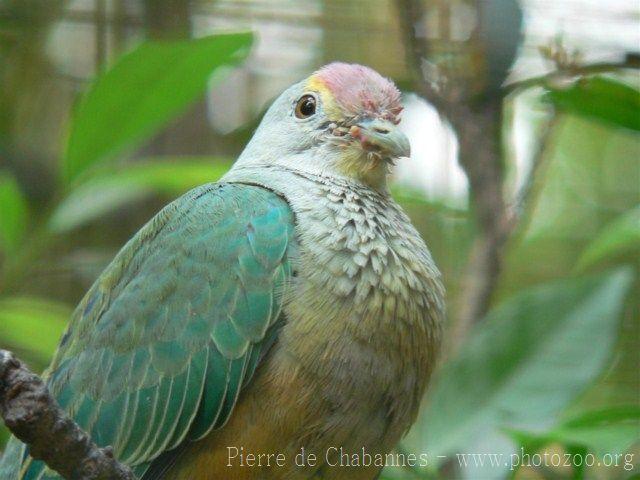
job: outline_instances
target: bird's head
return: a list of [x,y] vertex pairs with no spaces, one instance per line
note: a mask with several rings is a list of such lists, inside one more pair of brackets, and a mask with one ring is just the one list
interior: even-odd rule
[[402,108],[399,91],[393,83],[368,67],[354,64],[332,63],[323,67],[306,79],[288,88],[269,109],[249,145],[239,160],[239,164],[276,164],[304,171],[352,178],[376,188],[384,188],[389,168],[397,158],[410,156],[410,147],[408,139],[398,128]]

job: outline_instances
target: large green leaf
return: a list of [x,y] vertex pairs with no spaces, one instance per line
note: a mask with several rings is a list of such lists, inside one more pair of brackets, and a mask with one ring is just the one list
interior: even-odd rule
[[578,262],[578,269],[582,270],[600,262],[607,258],[616,257],[622,254],[640,250],[640,206],[637,207],[621,215],[602,230],[599,234],[588,246],[582,254]]
[[25,233],[28,222],[28,208],[27,203],[14,177],[7,173],[0,173],[0,246],[9,254],[14,252],[20,245]]
[[17,351],[36,362],[38,367],[42,367],[48,363],[56,347],[68,320],[71,314],[71,309],[65,305],[60,303],[33,297],[11,297],[0,299],[0,347]]
[[599,456],[624,453],[636,442],[640,441],[640,406],[617,406],[599,410],[584,412],[561,423],[549,431],[544,433],[520,432],[512,432],[513,437],[522,443],[529,443],[538,447],[553,443],[559,443],[576,447],[583,447]]
[[73,189],[65,199],[61,202],[53,213],[48,227],[54,232],[59,233],[70,230],[97,218],[118,208],[125,206],[154,192],[175,196],[204,183],[216,181],[229,169],[230,162],[223,159],[209,157],[207,158],[189,158],[185,161],[165,160],[150,160],[123,168],[100,173]]
[[553,89],[548,94],[548,98],[560,109],[565,111],[636,131],[640,131],[640,91],[630,86],[603,76],[596,76],[582,79],[566,89]]
[[63,172],[66,182],[73,180],[94,164],[112,158],[123,150],[150,136],[205,91],[211,77],[216,79],[247,56],[252,40],[250,32],[217,35],[189,41],[146,43],[124,56],[109,70],[98,77],[80,103],[74,117],[64,158]]
[[484,323],[472,333],[458,356],[443,367],[428,397],[428,402],[415,429],[408,438],[410,451],[428,451],[434,464],[439,463],[438,455],[446,455],[469,446],[476,440],[479,433],[504,428],[537,428],[551,423],[570,401],[597,377],[609,357],[617,335],[618,319],[632,276],[626,269],[609,274],[550,283],[523,291],[492,311]]
[[583,445],[599,455],[612,454],[625,452],[636,442],[640,441],[640,406],[620,406],[594,411],[586,412],[567,420],[551,431],[549,435],[550,439],[567,444]]

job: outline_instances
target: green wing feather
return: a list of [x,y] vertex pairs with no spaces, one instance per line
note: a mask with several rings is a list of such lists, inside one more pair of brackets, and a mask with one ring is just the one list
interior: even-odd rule
[[[212,184],[195,189],[166,207],[128,243],[91,288],[76,310],[47,374],[49,387],[60,403],[100,446],[112,445],[117,458],[143,472],[152,460],[185,441],[198,440],[214,429],[222,427],[230,416],[241,389],[251,377],[266,345],[272,341],[275,323],[280,315],[282,294],[291,276],[288,250],[293,248],[293,215],[286,201],[269,191],[255,186],[235,184]],[[59,477],[23,453],[22,479],[28,480]]]

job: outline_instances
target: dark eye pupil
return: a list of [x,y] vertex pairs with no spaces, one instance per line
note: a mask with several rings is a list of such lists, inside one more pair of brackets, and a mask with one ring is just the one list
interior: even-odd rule
[[309,95],[306,95],[299,100],[296,109],[296,116],[300,118],[305,118],[310,116],[314,114],[316,109],[316,105],[315,98]]
[[315,109],[315,104],[312,99],[308,99],[303,102],[303,103],[301,107],[301,112],[305,115],[310,115],[314,113]]

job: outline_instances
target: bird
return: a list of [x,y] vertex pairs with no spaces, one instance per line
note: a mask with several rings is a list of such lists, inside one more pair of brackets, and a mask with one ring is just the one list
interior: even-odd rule
[[[271,105],[244,151],[220,181],[195,188],[163,208],[124,245],[77,306],[44,378],[57,403],[101,446],[112,446],[115,457],[143,480],[284,479],[371,479],[379,477],[387,456],[413,423],[437,360],[445,311],[443,279],[426,244],[389,191],[389,176],[396,161],[410,157],[410,141],[400,129],[402,106],[400,91],[391,80],[363,65],[333,62],[285,90]],[[34,480],[61,478],[43,463],[29,457],[27,446],[12,438],[0,466],[0,478]]]

